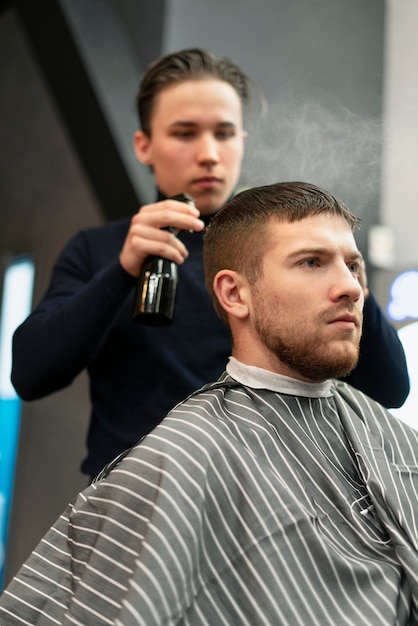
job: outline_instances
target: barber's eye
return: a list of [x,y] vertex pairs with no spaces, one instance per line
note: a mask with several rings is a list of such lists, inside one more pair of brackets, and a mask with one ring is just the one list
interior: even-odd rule
[[230,138],[235,136],[235,131],[232,129],[227,129],[223,130],[218,130],[216,133],[216,137],[221,140],[229,139]]

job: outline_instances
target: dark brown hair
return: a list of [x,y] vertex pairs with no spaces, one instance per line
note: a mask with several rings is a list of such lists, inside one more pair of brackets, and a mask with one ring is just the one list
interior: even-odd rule
[[198,80],[213,78],[229,83],[236,91],[243,105],[249,105],[251,98],[250,84],[255,86],[239,67],[229,59],[225,57],[217,57],[212,53],[202,49],[194,48],[183,50],[166,55],[156,60],[150,65],[141,82],[136,101],[136,105],[140,126],[144,133],[150,136],[151,130],[151,118],[155,101],[159,93],[168,86],[190,80]]

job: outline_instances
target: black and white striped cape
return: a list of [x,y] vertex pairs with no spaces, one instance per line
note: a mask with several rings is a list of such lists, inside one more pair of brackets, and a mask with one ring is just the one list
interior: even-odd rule
[[215,626],[334,625],[371,626],[418,624],[418,434],[359,392],[336,380],[317,385],[284,382],[273,374],[261,375],[233,363],[217,382],[201,389],[175,408],[154,431],[123,457],[107,475],[84,490],[58,519],[0,598],[0,626],[19,625],[174,625]]

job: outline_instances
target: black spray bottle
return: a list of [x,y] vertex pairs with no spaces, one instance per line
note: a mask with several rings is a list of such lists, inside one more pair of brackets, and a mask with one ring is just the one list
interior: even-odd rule
[[[170,324],[173,319],[176,291],[178,279],[178,268],[176,263],[160,257],[150,256],[145,261],[140,275],[138,281],[135,298],[133,315],[133,319],[138,322],[150,325],[159,326]],[[194,200],[186,194],[180,194],[170,199],[184,202],[194,206]],[[170,226],[168,230],[174,232]]]

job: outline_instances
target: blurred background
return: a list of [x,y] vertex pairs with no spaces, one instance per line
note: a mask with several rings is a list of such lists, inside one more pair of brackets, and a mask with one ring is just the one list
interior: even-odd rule
[[[134,160],[131,138],[137,127],[133,104],[142,73],[150,62],[164,53],[191,46],[206,47],[237,62],[257,84],[270,104],[265,115],[257,105],[247,118],[248,135],[241,187],[287,180],[302,180],[323,186],[340,197],[364,222],[356,240],[366,258],[370,287],[402,336],[410,365],[412,392],[405,406],[397,412],[406,420],[418,419],[416,348],[418,344],[418,91],[417,54],[418,0],[138,0],[19,0],[0,3],[0,282],[4,309],[8,269],[28,258],[32,264],[33,290],[29,287],[26,309],[38,302],[47,285],[52,265],[65,243],[80,229],[136,212],[140,204],[154,200],[153,180],[146,169]],[[6,583],[66,505],[87,482],[78,469],[83,457],[89,410],[86,377],[81,374],[69,388],[33,403],[21,403],[12,395],[7,360],[0,366],[0,424],[12,400],[16,430],[16,471],[7,542],[0,546],[0,568],[5,559]],[[10,322],[2,321],[3,329],[19,322],[19,305],[14,305]],[[0,475],[0,513],[8,508],[7,496],[2,496]],[[0,425],[0,462],[3,455]]]

